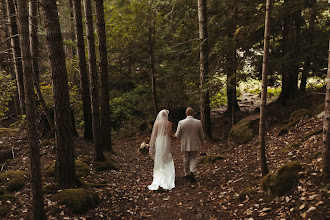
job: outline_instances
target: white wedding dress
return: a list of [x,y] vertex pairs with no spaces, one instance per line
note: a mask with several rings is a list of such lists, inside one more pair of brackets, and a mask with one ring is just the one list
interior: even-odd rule
[[169,127],[170,123],[168,120],[168,110],[161,110],[158,115],[154,125],[153,130],[150,141],[151,153],[154,158],[153,180],[152,184],[148,186],[149,190],[158,190],[160,187],[166,190],[172,190],[175,186],[175,173],[174,162],[170,150],[171,145],[169,135],[170,128]]

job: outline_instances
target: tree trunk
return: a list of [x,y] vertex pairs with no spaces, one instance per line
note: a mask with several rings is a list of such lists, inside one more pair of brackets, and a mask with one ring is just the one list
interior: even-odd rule
[[208,42],[207,25],[206,2],[206,0],[198,0],[198,8],[199,28],[200,50],[200,60],[199,64],[200,68],[200,103],[201,119],[204,132],[207,137],[212,138],[211,131],[211,126],[210,107],[209,92],[205,84],[208,76]]
[[299,19],[295,17],[298,15],[291,11],[289,6],[292,3],[287,0],[285,0],[286,10],[288,11],[285,16],[283,23],[283,38],[282,47],[283,47],[282,51],[283,55],[282,64],[282,90],[278,99],[277,102],[283,105],[285,105],[289,99],[296,97],[298,90],[298,75],[299,69],[297,63],[296,57],[297,53],[297,43],[298,45],[297,36],[300,29],[299,25],[297,23]]
[[151,91],[153,103],[154,113],[156,117],[158,113],[157,99],[156,90],[155,65],[154,58],[154,53],[155,37],[154,39],[155,31],[155,21],[153,7],[153,0],[150,5],[149,12],[149,23],[148,34],[149,52],[148,50],[149,56],[150,73],[151,83]]
[[90,84],[91,101],[92,109],[92,126],[93,130],[94,150],[94,161],[100,161],[104,160],[103,150],[102,148],[100,134],[100,112],[99,107],[98,84],[98,76],[96,60],[95,44],[94,33],[93,22],[92,9],[92,5],[91,0],[84,0],[84,6],[86,21],[87,44],[88,48],[88,60],[89,64]]
[[[12,79],[14,79],[16,78],[15,73],[13,70],[15,69],[13,64],[12,64],[11,60],[14,60],[13,57],[12,51],[11,46],[11,42],[10,40],[8,26],[6,25],[10,22],[7,22],[8,18],[7,8],[6,3],[5,1],[1,1],[2,6],[3,20],[5,21],[5,25],[3,25],[4,29],[4,36],[6,43],[4,44],[6,52],[7,51],[8,51],[8,55],[5,58],[6,65],[6,69],[7,73],[11,74]],[[19,97],[17,88],[16,90],[15,88],[15,93],[13,97],[14,104],[15,108],[15,111],[18,115],[20,112]]]
[[104,8],[103,4],[103,0],[95,0],[96,4],[96,20],[97,32],[99,47],[100,62],[101,96],[101,142],[103,149],[107,149],[111,151],[112,150],[111,139],[111,132],[110,111],[110,107],[109,100],[110,102],[109,91],[108,68],[107,57],[106,34],[105,29]]
[[323,142],[324,146],[323,153],[323,176],[325,183],[330,183],[330,38],[329,40],[328,63],[327,80],[326,93],[325,108],[325,112],[323,128]]
[[80,85],[82,96],[83,107],[84,121],[84,138],[91,140],[93,139],[92,123],[91,106],[91,100],[89,88],[88,72],[87,67],[85,50],[85,46],[83,34],[82,12],[81,5],[81,0],[73,0],[73,5],[75,25],[75,29],[77,42],[79,62],[80,76]]
[[33,70],[37,83],[39,83],[39,74],[40,76],[39,70],[39,66],[38,62],[39,56],[39,52],[38,33],[38,22],[37,18],[38,14],[38,0],[30,0],[29,5],[29,14],[30,20],[29,18],[30,34],[30,41],[32,58]]
[[10,22],[11,41],[12,47],[12,51],[14,62],[16,79],[19,98],[20,110],[20,114],[24,114],[25,110],[25,105],[24,101],[25,97],[24,95],[23,74],[21,56],[20,42],[19,37],[17,21],[15,6],[15,4],[13,0],[6,0],[8,17]]
[[262,174],[264,176],[268,173],[268,169],[267,164],[265,148],[266,148],[265,138],[266,132],[266,112],[267,90],[268,71],[269,55],[269,50],[270,32],[269,34],[270,28],[271,5],[270,1],[272,0],[266,0],[266,9],[265,22],[264,45],[263,63],[262,70],[262,81],[261,102],[260,113],[259,136],[259,143],[260,155],[260,159]]
[[306,89],[307,81],[310,69],[310,63],[308,59],[307,59],[304,64],[303,66],[302,75],[299,91],[302,93],[306,93]]
[[32,178],[31,180],[33,200],[33,207],[32,211],[33,215],[33,219],[46,219],[44,208],[44,204],[42,192],[42,181],[40,159],[40,149],[38,145],[39,140],[38,137],[36,122],[36,109],[33,82],[34,75],[32,67],[32,61],[30,48],[29,33],[28,8],[27,0],[18,0],[18,13],[19,19],[20,35],[22,54],[23,60],[24,74],[25,102],[26,106],[27,128],[28,144],[30,151],[30,157]]
[[60,26],[59,20],[56,0],[42,0],[42,4],[45,18],[45,25],[47,44],[53,83],[53,92],[55,104],[55,129],[57,149],[57,154],[55,170],[55,178],[60,187],[65,188],[74,188],[75,182],[74,146],[73,143],[72,132],[71,111],[70,113],[69,97],[68,82],[64,49]]

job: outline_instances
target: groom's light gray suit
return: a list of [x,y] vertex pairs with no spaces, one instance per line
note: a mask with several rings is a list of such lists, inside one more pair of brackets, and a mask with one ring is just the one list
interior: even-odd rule
[[195,173],[196,164],[196,160],[199,149],[200,151],[200,147],[204,142],[204,136],[201,121],[192,117],[193,116],[187,116],[187,118],[183,120],[179,121],[177,130],[175,134],[175,136],[181,140],[181,151],[183,152],[184,156],[184,170],[186,177],[190,172]]

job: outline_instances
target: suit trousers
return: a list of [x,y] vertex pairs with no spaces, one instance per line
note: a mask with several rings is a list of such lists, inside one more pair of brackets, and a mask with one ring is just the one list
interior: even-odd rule
[[196,164],[197,161],[196,160],[198,152],[199,151],[185,151],[182,153],[184,153],[183,157],[184,167],[185,176],[189,174],[191,172],[195,174]]

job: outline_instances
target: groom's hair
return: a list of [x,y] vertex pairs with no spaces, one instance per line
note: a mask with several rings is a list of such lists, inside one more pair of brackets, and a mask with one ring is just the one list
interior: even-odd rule
[[193,116],[194,114],[194,110],[190,107],[189,106],[186,110],[186,115],[189,116]]

